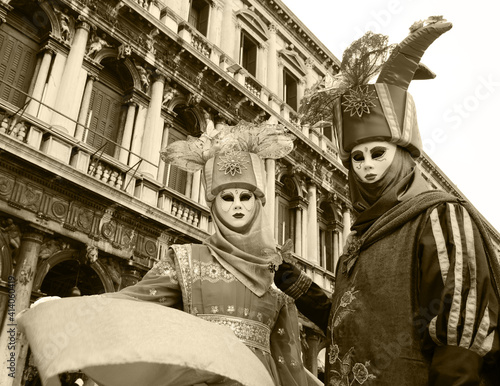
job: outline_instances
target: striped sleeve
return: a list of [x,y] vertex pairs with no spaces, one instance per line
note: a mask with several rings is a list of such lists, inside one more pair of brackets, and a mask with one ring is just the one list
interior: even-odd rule
[[420,276],[419,297],[422,315],[427,320],[428,326],[426,333],[427,348],[447,346],[458,347],[472,352],[482,358],[499,350],[499,341],[497,326],[499,305],[490,278],[489,266],[479,232],[467,211],[459,204],[445,203],[432,210],[421,235],[419,247],[420,267]]

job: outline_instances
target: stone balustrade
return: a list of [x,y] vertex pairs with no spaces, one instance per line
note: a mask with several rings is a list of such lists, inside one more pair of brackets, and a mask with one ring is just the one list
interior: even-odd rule
[[147,181],[147,192],[144,177],[133,168],[106,154],[100,153],[88,145],[66,134],[59,131],[28,115],[20,116],[14,114],[16,110],[11,105],[0,101],[0,136],[8,136],[50,157],[56,161],[66,164],[114,189],[118,190],[135,197],[149,205],[154,206],[177,218],[190,226],[206,232],[209,232],[209,211],[207,207],[199,204],[185,197],[176,191],[163,187],[160,183],[153,181]]

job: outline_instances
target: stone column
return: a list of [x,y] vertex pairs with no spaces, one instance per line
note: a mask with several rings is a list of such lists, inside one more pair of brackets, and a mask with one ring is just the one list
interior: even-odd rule
[[259,45],[257,60],[258,60],[257,67],[257,71],[256,76],[257,80],[263,84],[267,84],[268,66],[267,60],[268,56],[268,46],[269,45],[265,44],[263,45]]
[[[159,165],[158,172],[157,180],[161,182],[167,186],[168,182],[166,179],[166,172],[168,167],[164,161],[160,161]],[[168,145],[169,131],[173,124],[169,123],[165,123],[163,127],[163,133],[161,145],[161,149],[163,149]]]
[[233,45],[234,43],[233,51],[234,49],[233,59],[242,66],[243,63],[241,55],[242,49],[241,51],[242,43],[242,26],[240,22],[236,22],[236,29],[234,34]]
[[344,206],[343,219],[343,229],[344,227],[343,236],[343,242],[344,244],[346,240],[349,233],[350,233],[351,221],[351,214],[350,209],[346,206],[345,208]]
[[43,54],[35,83],[33,88],[32,95],[33,99],[30,101],[26,111],[26,113],[37,116],[39,109],[40,104],[36,101],[34,99],[41,101],[51,63],[54,52],[51,48],[46,48],[43,50]]
[[143,138],[141,150],[141,157],[150,162],[143,162],[140,167],[141,172],[153,178],[156,178],[158,174],[158,167],[160,158],[161,142],[163,131],[163,125],[160,125],[161,121],[161,112],[165,79],[163,75],[157,73],[151,88],[151,97],[149,106],[146,117],[144,136]]
[[183,19],[187,21],[189,17],[190,8],[191,2],[191,0],[180,0],[176,1],[180,4],[178,6],[179,10],[179,14],[181,17]]
[[[68,120],[68,119],[57,113],[58,112],[65,114],[72,110],[74,104],[77,100],[77,96],[75,92],[75,81],[79,77],[83,62],[90,29],[90,24],[84,21],[80,21],[77,26],[76,30],[66,62],[54,108],[58,111],[53,114],[52,125],[65,127],[74,127]],[[74,131],[68,134],[73,135]]]
[[275,225],[276,221],[275,216],[275,209],[276,183],[275,185],[276,177],[276,163],[274,159],[265,159],[266,175],[266,182],[267,186],[265,211],[268,217],[268,221],[270,222],[271,229],[275,230]]
[[[222,16],[222,26],[221,41],[220,46],[222,50],[225,54],[230,56],[234,54],[234,50],[235,30],[233,19],[232,0],[224,0],[224,6]],[[234,57],[231,58],[234,59]]]
[[124,128],[119,156],[119,161],[125,164],[127,164],[129,157],[129,153],[132,140],[132,136],[135,118],[137,105],[135,102],[131,101],[128,104]]
[[295,231],[294,252],[298,255],[302,257],[303,257],[302,244],[302,209],[299,205],[296,209],[295,224]]
[[[9,298],[9,302],[8,313],[4,321],[0,335],[0,351],[1,355],[0,378],[0,384],[4,386],[11,386],[14,381],[14,374],[17,379],[22,376],[22,371],[26,358],[28,346],[25,335],[19,332],[14,316],[26,309],[30,306],[31,295],[38,259],[40,249],[43,239],[43,234],[34,228],[30,228],[22,235],[21,244],[19,248],[18,261],[13,277],[14,280],[8,282],[13,290],[8,294],[13,296],[14,302],[10,302],[12,297]],[[14,364],[15,371],[9,370],[10,364]]]
[[139,161],[139,157],[135,154],[140,154],[145,128],[146,114],[148,110],[145,106],[139,105],[138,108],[137,115],[135,123],[131,145],[131,153],[135,153],[134,154],[130,154],[129,159],[128,165],[133,166]]
[[53,110],[58,94],[58,90],[61,82],[61,78],[64,71],[64,67],[67,59],[62,53],[56,51],[52,62],[50,71],[48,74],[47,81],[44,87],[44,90],[42,94],[42,102],[48,106],[40,105],[37,116],[41,121],[50,122],[55,115]]
[[75,138],[79,140],[84,140],[85,136],[85,132],[88,128],[89,121],[87,123],[87,118],[89,110],[94,81],[97,79],[95,75],[88,74],[87,80],[81,105],[80,112],[78,118],[78,122],[75,133]]
[[310,183],[308,186],[308,199],[309,203],[308,208],[308,217],[307,221],[308,225],[307,244],[307,259],[315,263],[319,263],[318,254],[318,231],[317,208],[317,189],[315,183]]
[[307,327],[303,327],[305,331],[305,337],[308,347],[305,353],[304,357],[304,365],[313,375],[317,376],[318,372],[317,359],[319,353],[319,349],[320,337],[315,331]]
[[201,175],[201,170],[197,171],[198,172],[193,173],[192,182],[191,195],[191,199],[196,202],[199,202],[200,195]]
[[217,46],[221,45],[220,44],[220,34],[221,22],[220,13],[221,7],[213,1],[210,5],[211,9],[210,10],[208,30],[207,36],[209,41]]
[[276,37],[277,31],[277,27],[274,23],[269,26],[269,30],[270,36],[268,42],[269,44],[267,62],[267,86],[273,94],[278,94],[278,74],[277,45]]

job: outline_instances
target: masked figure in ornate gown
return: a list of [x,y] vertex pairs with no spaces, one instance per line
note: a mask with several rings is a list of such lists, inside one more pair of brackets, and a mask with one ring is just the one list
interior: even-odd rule
[[292,137],[285,133],[282,126],[264,124],[257,126],[247,123],[241,123],[234,127],[225,127],[213,139],[205,135],[200,139],[192,138],[174,143],[163,151],[165,161],[192,172],[202,168],[207,202],[210,208],[215,232],[202,244],[172,245],[167,255],[162,257],[138,284],[121,290],[117,296],[127,296],[165,306],[178,308],[208,321],[229,327],[259,358],[272,376],[275,385],[292,386],[307,385],[306,374],[301,359],[297,312],[293,300],[279,290],[271,288],[275,268],[280,262],[280,257],[276,252],[272,229],[263,209],[265,201],[265,172],[263,158],[281,158],[293,149]]

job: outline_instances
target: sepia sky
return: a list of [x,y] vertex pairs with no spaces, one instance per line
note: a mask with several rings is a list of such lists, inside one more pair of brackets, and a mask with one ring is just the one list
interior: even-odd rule
[[281,0],[340,61],[345,47],[369,30],[389,36],[389,43],[397,43],[404,39],[413,22],[432,16],[441,15],[453,24],[453,28],[434,42],[420,60],[438,75],[434,80],[413,81],[408,89],[416,102],[419,126],[426,153],[495,228],[500,232],[500,205],[497,200],[500,183],[500,124],[495,113],[500,111],[500,51],[497,46],[500,35],[500,22],[494,0],[480,0],[473,2],[462,0],[355,0],[350,1],[326,0]]

